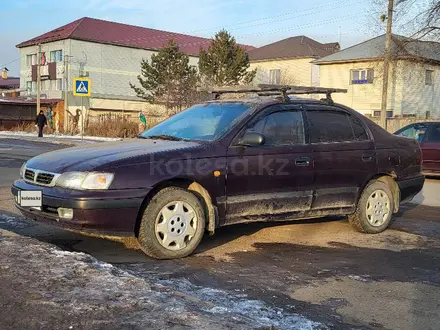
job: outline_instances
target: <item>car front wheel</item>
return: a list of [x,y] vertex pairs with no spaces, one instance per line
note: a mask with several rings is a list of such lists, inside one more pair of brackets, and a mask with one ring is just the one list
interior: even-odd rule
[[362,194],[357,206],[356,212],[349,216],[349,222],[356,230],[360,232],[373,234],[383,232],[389,225],[392,218],[394,207],[394,201],[392,193],[388,185],[380,181],[373,181],[367,185]]
[[143,213],[138,235],[138,240],[143,251],[148,255],[157,259],[170,259],[186,257],[192,253],[199,244],[204,234],[205,228],[205,214],[203,206],[199,199],[192,193],[185,189],[177,187],[169,187],[160,191],[151,199]]

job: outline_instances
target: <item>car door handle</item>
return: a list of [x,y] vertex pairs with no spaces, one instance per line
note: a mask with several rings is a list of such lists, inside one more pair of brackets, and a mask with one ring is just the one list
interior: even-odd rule
[[295,165],[298,166],[308,166],[310,165],[311,159],[308,157],[300,157],[295,159]]
[[374,153],[364,153],[362,156],[362,160],[365,162],[370,162],[372,161],[374,157]]

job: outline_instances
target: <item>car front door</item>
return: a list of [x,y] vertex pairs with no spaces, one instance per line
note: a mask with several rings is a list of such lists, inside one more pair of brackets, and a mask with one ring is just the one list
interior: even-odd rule
[[350,212],[354,210],[360,190],[376,172],[377,166],[374,143],[361,120],[356,116],[341,109],[329,106],[309,105],[306,112],[310,130],[310,141],[313,149],[314,169],[315,176],[314,181],[315,194],[311,208],[315,214]]
[[[303,112],[300,107],[291,105],[277,105],[265,109],[248,122],[232,143],[227,154],[227,180],[226,184],[227,202],[227,223],[233,223],[266,220],[279,220],[300,217],[310,210],[313,192],[312,188],[313,180],[313,168],[312,151],[306,142]],[[264,145],[251,147],[240,145],[240,140],[246,132],[255,132],[263,135],[265,140]]]
[[427,129],[426,135],[421,144],[421,148],[423,153],[423,171],[427,174],[440,174],[440,123],[435,123],[430,125],[428,131]]

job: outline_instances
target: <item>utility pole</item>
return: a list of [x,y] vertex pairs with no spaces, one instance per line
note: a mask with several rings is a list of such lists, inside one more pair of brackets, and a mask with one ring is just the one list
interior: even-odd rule
[[41,44],[38,44],[37,61],[37,114],[39,114],[41,109],[40,99],[41,89],[41,74],[40,70],[41,62]]
[[380,124],[385,130],[387,127],[387,108],[388,88],[389,72],[389,68],[391,60],[391,52],[392,30],[392,25],[394,5],[394,0],[388,0],[387,26],[386,34],[385,55],[383,67],[383,81],[382,98],[381,109]]
[[69,87],[68,89],[69,83],[69,61],[70,55],[64,55],[64,74],[65,78],[64,95],[64,127],[63,127],[65,131],[69,128],[68,125],[68,93]]

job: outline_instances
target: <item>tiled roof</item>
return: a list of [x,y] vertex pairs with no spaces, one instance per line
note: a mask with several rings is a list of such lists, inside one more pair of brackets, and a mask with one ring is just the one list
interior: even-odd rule
[[[384,57],[385,51],[385,47],[386,35],[382,35],[366,41],[343,50],[339,52],[314,61],[317,64],[337,62],[346,62],[382,58]],[[391,50],[393,56],[402,57],[410,57],[423,58],[429,60],[440,61],[440,43],[435,42],[423,41],[408,38],[403,36],[393,35],[392,37]]]
[[340,49],[338,43],[332,43],[322,44],[312,39],[305,36],[298,36],[289,38],[249,51],[249,57],[251,61],[267,60],[274,59],[299,58],[309,57],[314,58],[320,58],[331,54]]
[[[171,38],[179,45],[180,50],[189,55],[198,56],[201,48],[207,49],[213,40],[205,38],[170,32],[135,26],[85,17],[17,45],[18,48],[35,45],[59,40],[72,39],[137,48],[152,50],[158,50],[167,44]],[[253,49],[253,46],[241,45],[247,50]]]
[[6,79],[2,79],[0,76],[0,89],[12,89],[19,88],[20,84],[20,78],[16,77],[10,77]]

